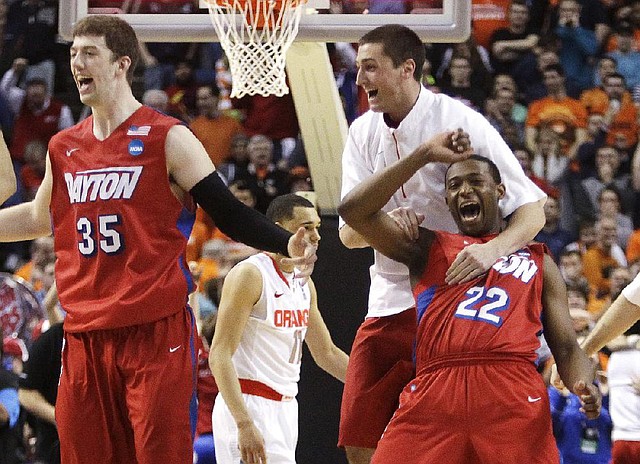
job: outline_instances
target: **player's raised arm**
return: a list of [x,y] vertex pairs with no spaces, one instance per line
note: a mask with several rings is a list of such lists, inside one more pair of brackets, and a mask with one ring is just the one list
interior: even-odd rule
[[622,292],[605,312],[582,344],[584,351],[589,355],[594,354],[612,340],[621,335],[637,321],[640,319],[640,277],[638,275]]
[[2,131],[0,131],[0,205],[15,192],[17,187],[16,180],[8,148],[5,141]]
[[212,342],[209,358],[210,367],[220,392],[237,425],[238,431],[238,446],[240,450],[243,462],[266,463],[265,443],[262,435],[255,425],[244,402],[237,373],[232,361],[232,357],[239,345],[253,307],[260,298],[262,290],[262,276],[257,267],[251,264],[240,264],[230,271],[226,277],[223,287],[216,325],[216,329]]
[[557,266],[549,255],[545,255],[544,268],[543,307],[543,323],[545,336],[555,360],[561,377],[570,390],[580,397],[585,412],[588,418],[596,418],[599,414],[601,402],[599,389],[593,384],[595,373],[594,365],[585,353],[578,345],[568,309],[566,287]]
[[311,293],[311,302],[309,316],[309,322],[306,335],[305,340],[314,359],[318,366],[340,381],[345,382],[347,366],[349,358],[347,354],[335,345],[318,308],[317,301],[317,294],[313,280],[308,280],[309,286]]
[[441,162],[450,163],[468,158],[473,152],[469,149],[454,152],[452,145],[453,132],[445,132],[434,137],[417,148],[412,154],[397,161],[381,171],[375,173],[355,187],[345,196],[338,209],[339,213],[344,220],[374,248],[389,257],[409,265],[416,254],[416,242],[386,213],[381,210],[396,191],[414,175],[416,171],[429,162]]
[[43,181],[38,190],[35,197],[32,201],[20,204],[0,210],[0,242],[9,242],[29,240],[39,237],[52,234],[50,213],[49,208],[51,199],[52,177],[50,160],[47,154],[45,175]]
[[168,133],[166,144],[168,172],[182,189],[191,193],[196,201],[212,218],[221,231],[233,239],[258,249],[279,253],[292,258],[292,263],[302,271],[303,275],[310,275],[316,258],[314,247],[303,239],[286,231],[269,220],[259,212],[245,205],[234,197],[221,180],[201,143],[186,126],[176,125]]

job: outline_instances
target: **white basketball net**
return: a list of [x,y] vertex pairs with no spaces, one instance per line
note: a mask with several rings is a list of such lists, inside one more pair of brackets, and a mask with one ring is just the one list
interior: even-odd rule
[[307,0],[208,0],[209,13],[220,43],[228,58],[232,77],[232,86],[231,97],[239,98],[245,95],[281,96],[289,92],[286,82],[285,65],[286,53],[297,34],[300,18]]

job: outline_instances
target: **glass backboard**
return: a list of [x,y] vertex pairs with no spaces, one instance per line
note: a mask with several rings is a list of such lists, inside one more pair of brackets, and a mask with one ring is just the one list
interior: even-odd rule
[[[301,19],[299,31],[296,40],[312,42],[356,42],[366,32],[380,25],[396,23],[412,28],[426,42],[457,42],[465,40],[470,35],[471,0],[373,0],[309,0],[308,9]],[[205,7],[198,9],[196,14],[136,13],[136,6],[148,4],[151,0],[60,0],[60,33],[66,40],[70,40],[73,27],[76,21],[89,14],[119,14],[133,26],[141,40],[163,42],[199,42],[218,41]],[[155,3],[170,4],[168,0],[160,0]],[[361,13],[368,6],[369,14]],[[389,10],[400,12],[396,14],[388,14]],[[174,0],[177,4],[182,0]]]

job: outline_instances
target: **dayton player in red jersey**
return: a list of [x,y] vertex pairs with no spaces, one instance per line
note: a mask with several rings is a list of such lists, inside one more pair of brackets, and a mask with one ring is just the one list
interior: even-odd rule
[[[423,144],[421,148],[366,180],[345,198],[339,209],[341,216],[378,251],[409,266],[418,316],[416,359],[416,376],[403,390],[399,406],[379,443],[371,462],[414,464],[429,462],[446,462],[451,464],[528,463],[558,463],[559,457],[552,433],[550,414],[545,386],[535,367],[537,335],[544,326],[546,337],[564,379],[582,399],[588,418],[599,414],[599,392],[593,385],[594,370],[588,358],[577,346],[567,307],[566,290],[557,267],[540,244],[533,244],[498,260],[487,274],[462,284],[446,285],[446,271],[461,249],[473,243],[484,243],[499,233],[502,222],[497,202],[505,193],[498,169],[490,160],[467,152],[455,153],[451,149],[452,133],[444,133]],[[446,199],[450,211],[463,236],[407,226],[401,227],[380,210],[392,195],[419,169],[429,162],[454,162],[445,175]],[[415,226],[423,218],[412,217]]]
[[67,464],[86,463],[191,464],[195,405],[196,332],[193,315],[186,301],[193,284],[185,257],[187,240],[193,220],[192,197],[214,220],[217,226],[233,239],[260,248],[290,256],[303,275],[310,275],[315,259],[315,246],[306,242],[302,228],[294,236],[235,199],[222,182],[201,143],[180,121],[155,112],[135,100],[130,85],[139,54],[139,43],[131,25],[118,17],[97,15],[84,18],[75,24],[69,62],[82,102],[92,108],[92,117],[54,136],[50,143],[44,180],[33,201],[0,211],[0,241],[26,240],[55,233],[56,277],[61,305],[67,312],[62,368],[56,413],[62,461]]

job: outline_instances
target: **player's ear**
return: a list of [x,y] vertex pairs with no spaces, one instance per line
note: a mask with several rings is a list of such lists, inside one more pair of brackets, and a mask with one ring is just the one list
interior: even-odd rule
[[497,189],[498,199],[502,199],[505,195],[506,191],[506,189],[503,183],[501,183],[497,185]]
[[131,65],[131,60],[129,56],[123,56],[118,59],[118,69],[123,72],[126,73]]
[[412,77],[416,67],[415,61],[413,59],[409,58],[409,59],[405,60],[403,64],[402,63],[403,73],[410,77]]

